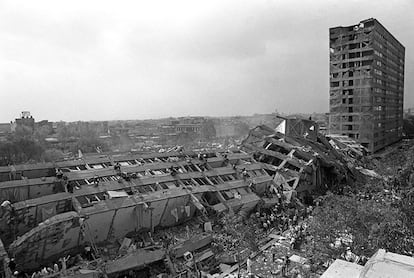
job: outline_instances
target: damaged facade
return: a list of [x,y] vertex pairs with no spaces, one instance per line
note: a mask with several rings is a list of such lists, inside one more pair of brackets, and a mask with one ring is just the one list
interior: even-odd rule
[[356,140],[371,152],[375,152],[401,139],[403,128],[404,71],[405,47],[375,19],[371,18],[352,26],[330,28],[330,98],[329,133],[334,134],[345,135]]

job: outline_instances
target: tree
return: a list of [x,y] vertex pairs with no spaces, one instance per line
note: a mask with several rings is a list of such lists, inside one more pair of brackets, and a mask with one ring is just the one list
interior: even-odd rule
[[48,136],[49,135],[50,135],[52,131],[49,126],[41,126],[35,129],[33,136],[38,142],[42,142],[43,143]]
[[61,150],[53,149],[46,149],[42,157],[45,162],[52,162],[56,161],[61,160],[64,158],[64,154]]
[[22,126],[17,126],[13,135],[14,138],[16,139],[21,138],[25,138],[27,139],[32,138],[33,134],[33,130],[32,128],[27,126],[21,125]]
[[76,144],[72,145],[71,152],[76,153],[80,150],[85,153],[92,152],[96,152],[98,147],[99,147],[99,149],[103,151],[107,151],[108,147],[102,142],[97,138],[91,137],[81,137]]
[[56,132],[59,142],[61,142],[63,149],[65,149],[69,138],[74,136],[74,134],[69,128],[69,127],[63,124],[59,124],[57,129]]
[[1,164],[3,165],[21,163],[25,163],[31,161],[40,161],[41,157],[44,152],[44,148],[37,142],[31,139],[23,137],[13,137],[7,142],[0,144],[0,152]]

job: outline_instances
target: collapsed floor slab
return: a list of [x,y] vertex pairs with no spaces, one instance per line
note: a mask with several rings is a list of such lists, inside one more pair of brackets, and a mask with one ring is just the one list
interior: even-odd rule
[[305,196],[315,190],[326,190],[329,186],[351,181],[352,177],[352,171],[348,166],[344,156],[335,149],[322,134],[315,133],[313,137],[304,136],[299,136],[297,132],[293,136],[282,133],[263,125],[252,129],[247,137],[242,143],[242,147],[246,152],[251,153],[256,160],[263,163],[266,170],[273,178],[276,185],[286,190],[298,193],[301,197]]

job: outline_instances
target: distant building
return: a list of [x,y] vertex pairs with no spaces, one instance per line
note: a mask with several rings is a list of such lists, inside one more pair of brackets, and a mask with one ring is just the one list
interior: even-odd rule
[[0,123],[0,142],[2,141],[6,141],[6,139],[7,135],[11,133],[11,123]]
[[404,109],[404,118],[406,119],[410,117],[414,116],[414,108],[406,108],[408,109]]
[[163,126],[163,130],[168,132],[169,133],[177,133],[175,134],[184,133],[192,133],[200,135],[202,128],[203,124],[206,120],[202,117],[183,117],[185,118],[181,118],[173,119],[171,120],[169,125],[165,125]]
[[359,142],[371,152],[379,150],[401,139],[403,130],[404,67],[405,49],[403,45],[375,19],[371,18],[352,26],[330,28],[330,96],[329,133],[349,136]]
[[36,122],[35,125],[35,129],[42,129],[47,130],[48,135],[52,134],[53,132],[53,123],[48,121],[49,120],[41,120],[43,121]]
[[181,124],[177,124],[175,127],[175,131],[178,133],[194,133],[199,134],[201,130],[201,124],[188,124],[185,123]]
[[22,127],[28,128],[33,132],[35,128],[35,120],[29,111],[23,111],[20,118],[15,119],[15,123],[13,124],[12,125],[12,131],[15,131],[17,127],[18,128],[24,128]]

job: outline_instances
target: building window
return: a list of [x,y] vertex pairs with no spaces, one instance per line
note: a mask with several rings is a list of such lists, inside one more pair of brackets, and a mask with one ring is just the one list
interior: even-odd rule
[[382,57],[383,57],[383,54],[379,52],[376,50],[374,52],[377,56]]
[[382,71],[375,69],[374,70],[374,71],[377,75],[382,76]]

